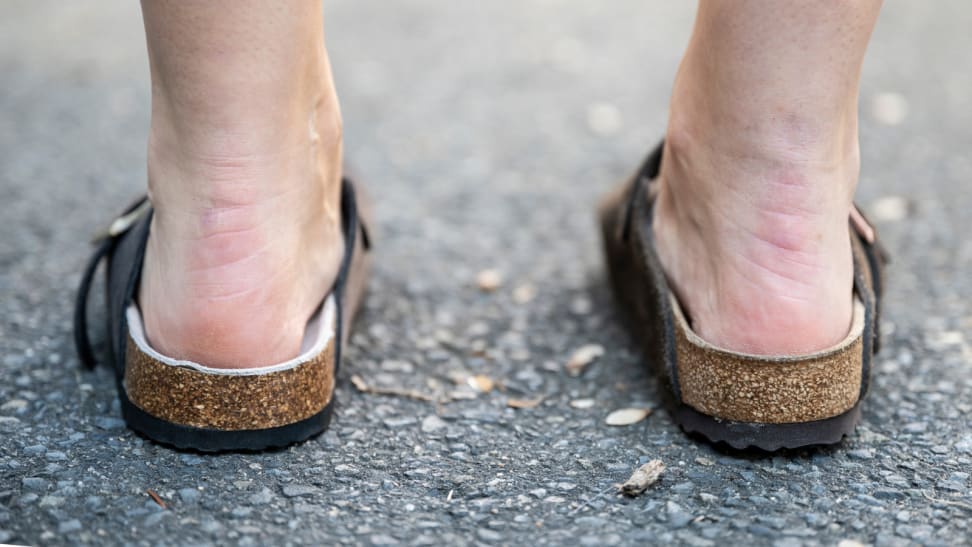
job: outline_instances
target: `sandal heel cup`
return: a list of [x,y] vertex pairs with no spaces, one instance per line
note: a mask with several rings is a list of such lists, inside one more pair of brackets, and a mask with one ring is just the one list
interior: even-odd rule
[[245,369],[217,369],[164,356],[153,349],[146,340],[137,308],[133,305],[127,311],[129,332],[126,350],[123,386],[127,399],[147,414],[172,423],[188,427],[226,431],[269,429],[296,423],[319,413],[330,404],[335,384],[335,306],[333,296],[329,298],[308,325],[305,351],[295,359],[274,366]]
[[346,249],[334,284],[317,317],[308,324],[308,333],[316,332],[315,343],[297,359],[278,365],[253,369],[213,369],[194,363],[167,358],[154,351],[146,342],[135,302],[153,210],[145,197],[134,204],[97,240],[98,246],[83,274],[76,302],[74,333],[78,354],[83,364],[90,368],[96,364],[87,330],[87,302],[93,276],[101,261],[106,261],[108,344],[108,363],[114,370],[123,417],[130,428],[155,441],[185,449],[204,451],[254,451],[291,445],[323,432],[329,425],[334,404],[335,377],[339,369],[350,326],[364,296],[369,268],[372,237],[362,213],[371,211],[366,203],[360,210],[353,183],[347,178],[342,180],[341,219]]
[[673,419],[687,432],[740,449],[753,448],[772,450],[839,443],[845,435],[851,434],[860,418],[860,404],[868,389],[872,359],[878,345],[878,314],[886,256],[873,230],[854,207],[850,228],[855,270],[854,288],[855,294],[853,325],[847,337],[835,347],[812,355],[793,357],[766,357],[727,352],[704,342],[690,329],[671,290],[654,249],[652,226],[653,205],[662,150],[659,144],[635,175],[608,195],[598,208],[609,275],[615,296],[626,315],[630,333],[641,346],[646,359],[667,388],[663,391]]
[[733,352],[713,346],[703,340],[690,328],[675,297],[671,295],[672,307],[675,311],[677,368],[682,402],[702,413],[729,421],[767,423],[788,423],[809,422],[831,418],[850,410],[859,399],[862,376],[861,358],[864,333],[864,305],[855,297],[852,325],[844,339],[832,348],[806,355],[771,357]]

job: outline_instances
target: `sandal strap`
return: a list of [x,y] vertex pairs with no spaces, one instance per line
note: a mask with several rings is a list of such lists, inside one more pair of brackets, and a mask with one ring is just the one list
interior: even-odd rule
[[889,260],[889,254],[882,245],[875,229],[855,204],[853,203],[849,220],[852,236],[852,250],[854,257],[854,285],[855,291],[865,303],[866,313],[866,331],[871,335],[866,337],[863,349],[863,364],[860,397],[864,397],[869,389],[873,364],[873,356],[879,352],[881,345],[881,327],[882,298],[884,287],[884,269]]
[[336,310],[335,343],[335,368],[334,375],[336,376],[340,368],[342,356],[345,316],[345,300],[348,277],[356,247],[356,237],[360,230],[364,252],[369,252],[372,244],[369,232],[359,214],[354,186],[350,179],[345,176],[342,181],[341,203],[343,231],[345,240],[344,255],[332,291],[335,295]]
[[632,178],[630,188],[628,192],[628,199],[621,222],[621,231],[620,236],[623,241],[628,241],[630,236],[630,228],[634,215],[637,203],[643,199],[641,195],[642,190],[646,189],[649,183],[657,177],[660,169],[664,147],[664,142],[663,138],[647,157]]
[[73,331],[76,350],[82,365],[87,369],[91,370],[96,366],[96,362],[87,328],[87,303],[93,278],[103,258],[110,252],[114,242],[113,238],[105,238],[98,242],[95,251],[89,259],[83,272],[76,297],[73,324]]
[[101,261],[113,251],[118,239],[128,232],[135,223],[152,207],[146,195],[137,200],[124,211],[122,215],[113,221],[106,230],[95,236],[92,242],[96,247],[85,267],[80,281],[75,303],[75,308],[73,320],[73,330],[75,346],[81,363],[87,369],[92,369],[96,366],[97,362],[89,336],[87,322],[88,317],[87,306],[92,283]]

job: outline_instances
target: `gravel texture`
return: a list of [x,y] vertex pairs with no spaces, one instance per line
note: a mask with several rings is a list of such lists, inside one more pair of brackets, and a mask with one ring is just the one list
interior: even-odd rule
[[[863,173],[858,200],[873,214],[893,255],[883,351],[859,433],[839,447],[772,455],[730,453],[685,437],[661,409],[634,426],[608,427],[603,418],[620,407],[659,407],[660,395],[619,322],[605,282],[592,205],[599,195],[635,166],[664,129],[668,91],[693,18],[691,3],[625,1],[593,2],[540,0],[473,2],[342,0],[329,1],[326,26],[345,114],[348,158],[374,194],[378,215],[376,276],[339,379],[337,417],[328,434],[274,453],[211,455],[181,453],[136,437],[121,423],[110,373],[80,371],[69,334],[72,303],[88,237],[142,189],[148,100],[147,69],[137,3],[118,0],[84,3],[12,0],[0,4],[0,457],[0,542],[28,544],[554,544],[609,545],[634,543],[832,545],[844,540],[883,545],[967,543],[972,535],[972,245],[969,216],[972,205],[972,61],[968,55],[972,10],[966,1],[887,4],[866,63],[861,105]],[[486,375],[503,388],[442,405],[405,398],[360,393],[349,380],[354,373],[370,384],[428,391],[467,375]],[[614,490],[635,468],[657,457],[668,469],[640,498],[619,497]],[[601,344],[606,352],[576,378],[562,371],[572,352],[584,344]],[[479,290],[477,275],[490,268],[500,274],[491,293]],[[506,399],[541,397],[535,408],[507,408]]]

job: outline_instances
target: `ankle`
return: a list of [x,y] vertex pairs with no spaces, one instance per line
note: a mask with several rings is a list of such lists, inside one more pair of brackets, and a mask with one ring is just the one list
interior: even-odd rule
[[843,158],[830,162],[798,161],[792,152],[778,155],[767,149],[746,151],[740,146],[696,140],[691,133],[670,129],[660,175],[660,189],[654,217],[656,243],[663,267],[700,336],[713,344],[732,350],[761,354],[797,354],[828,348],[843,338],[850,323],[851,307],[852,264],[847,222],[856,175],[856,158]]
[[[720,230],[742,229],[750,235],[770,241],[777,240],[780,247],[800,250],[813,245],[821,234],[800,232],[801,226],[846,225],[859,174],[859,158],[856,147],[841,153],[824,153],[816,146],[780,148],[761,142],[715,137],[715,131],[686,129],[673,120],[668,129],[661,172],[663,191],[662,207],[703,229]],[[727,215],[729,211],[748,214],[734,217]],[[796,240],[776,239],[791,234]]]
[[[718,152],[754,161],[781,161],[813,167],[856,170],[859,161],[858,136],[858,90],[855,81],[824,82],[817,86],[807,86],[807,78],[783,72],[777,73],[764,67],[761,72],[755,68],[741,69],[728,59],[714,57],[693,40],[679,68],[672,94],[669,133],[674,139],[679,137]],[[755,85],[754,78],[770,79]]]

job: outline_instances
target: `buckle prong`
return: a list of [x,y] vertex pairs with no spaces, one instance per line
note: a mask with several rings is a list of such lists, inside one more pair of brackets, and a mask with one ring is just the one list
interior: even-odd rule
[[151,208],[150,200],[146,199],[134,209],[128,213],[117,218],[111,223],[107,229],[96,234],[92,240],[92,243],[97,243],[105,239],[118,237],[126,232]]

